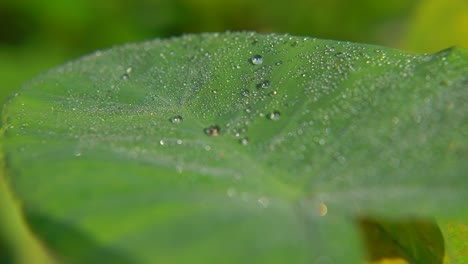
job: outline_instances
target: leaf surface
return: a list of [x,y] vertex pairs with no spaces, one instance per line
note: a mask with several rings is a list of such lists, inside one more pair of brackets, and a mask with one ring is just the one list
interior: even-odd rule
[[360,263],[365,254],[361,249],[364,244],[353,222],[353,218],[364,216],[399,219],[441,216],[448,218],[467,218],[467,182],[464,175],[467,170],[466,111],[468,64],[467,51],[452,48],[432,55],[416,55],[376,46],[280,35],[262,35],[251,33],[226,33],[193,35],[121,46],[95,53],[52,70],[27,84],[13,96],[4,109],[3,149],[5,156],[7,178],[15,195],[22,201],[31,227],[63,262],[98,263],[111,259],[113,263],[312,263]]

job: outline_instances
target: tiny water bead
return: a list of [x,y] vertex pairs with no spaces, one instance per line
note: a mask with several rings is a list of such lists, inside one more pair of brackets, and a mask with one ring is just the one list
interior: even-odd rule
[[319,216],[323,216],[322,217],[326,215],[328,210],[328,209],[325,203],[324,202],[320,202],[318,210]]
[[126,81],[130,78],[129,74],[125,73],[126,74],[121,75],[121,80]]
[[268,119],[275,121],[279,120],[281,117],[281,113],[278,111],[274,111],[267,114],[267,116]]
[[255,55],[250,58],[250,62],[255,65],[261,65],[263,63],[263,59],[262,56],[258,55]]
[[247,89],[242,89],[241,91],[241,95],[244,97],[248,97],[250,95],[250,91]]
[[265,89],[269,87],[270,85],[270,81],[268,80],[266,80],[256,85],[257,88],[260,89]]
[[214,125],[210,126],[204,129],[204,133],[207,135],[212,136],[218,136],[220,133],[220,127],[217,125]]
[[126,81],[129,79],[130,79],[130,75],[133,70],[133,67],[128,67],[125,69],[125,73],[120,76],[121,80]]
[[174,124],[178,124],[182,122],[183,118],[181,117],[183,116],[178,115],[171,117],[169,120],[170,122]]
[[259,198],[258,198],[257,202],[264,208],[267,208],[268,207],[270,202],[268,198],[263,196]]
[[249,139],[247,138],[243,138],[239,140],[240,143],[245,146],[249,144]]

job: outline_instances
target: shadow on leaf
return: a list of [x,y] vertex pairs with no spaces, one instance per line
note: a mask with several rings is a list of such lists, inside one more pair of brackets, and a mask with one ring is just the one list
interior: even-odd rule
[[434,221],[424,220],[407,220],[395,221],[376,219],[364,218],[359,220],[359,226],[364,238],[371,263],[414,263],[437,264],[442,264],[444,256],[445,250],[444,240],[440,229]]
[[27,221],[34,232],[46,245],[51,251],[55,258],[56,258],[62,263],[81,263],[85,264],[98,263],[106,263],[123,264],[136,263],[127,256],[121,253],[98,244],[98,243],[78,230],[69,225],[59,222],[39,213],[26,210],[26,215]]

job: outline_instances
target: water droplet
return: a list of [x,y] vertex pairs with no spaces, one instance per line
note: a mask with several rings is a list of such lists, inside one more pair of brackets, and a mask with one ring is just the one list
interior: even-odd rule
[[220,132],[220,127],[217,125],[212,125],[212,126],[205,128],[204,131],[205,134],[211,136],[218,136]]
[[245,97],[249,96],[250,92],[248,89],[244,89],[242,90],[241,91],[241,95]]
[[322,217],[326,215],[328,210],[328,209],[325,203],[324,202],[320,202],[318,210],[319,216],[323,216]]
[[250,58],[250,62],[255,65],[259,65],[263,63],[263,59],[262,56],[258,55],[255,55]]
[[227,192],[228,197],[234,197],[237,193],[236,189],[231,187],[231,188],[228,189]]
[[318,142],[320,145],[325,145],[326,141],[324,140],[326,139],[320,138]]
[[268,80],[266,80],[256,85],[257,88],[260,89],[265,89],[269,87],[270,85],[270,81]]
[[336,55],[335,56],[339,58],[340,58],[344,57],[344,53],[342,52],[338,52],[334,54]]
[[129,74],[133,71],[133,67],[127,67],[125,71],[128,75]]
[[162,147],[165,143],[163,139],[162,138],[159,142]]
[[121,80],[124,80],[125,81],[129,79],[130,78],[129,74],[126,73],[121,76]]
[[279,61],[274,64],[278,66],[283,64],[283,62],[281,61]]
[[182,122],[183,118],[179,115],[178,115],[171,117],[169,120],[170,122],[174,124],[178,124]]
[[272,112],[267,114],[267,118],[271,120],[277,121],[278,120],[281,118],[281,115],[279,111],[274,111]]
[[249,142],[248,138],[242,138],[241,140],[240,138],[240,143],[245,146],[249,144]]
[[257,200],[259,204],[265,208],[267,208],[269,204],[269,199],[266,197],[261,197]]

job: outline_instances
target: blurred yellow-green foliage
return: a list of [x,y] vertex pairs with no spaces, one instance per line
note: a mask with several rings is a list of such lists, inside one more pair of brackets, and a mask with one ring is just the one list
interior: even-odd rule
[[386,1],[364,0],[292,0],[288,1],[266,0],[137,0],[130,1],[112,0],[3,0],[0,3],[0,102],[4,101],[10,93],[24,82],[41,72],[85,53],[123,43],[197,32],[252,30],[265,33],[273,32],[376,44],[418,52],[432,52],[455,45],[468,48],[468,0],[400,0]]

